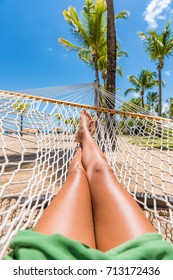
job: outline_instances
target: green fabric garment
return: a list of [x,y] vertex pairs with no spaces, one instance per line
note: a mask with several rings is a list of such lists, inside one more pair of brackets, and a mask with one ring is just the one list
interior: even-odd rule
[[106,252],[102,252],[98,250],[89,247],[79,242],[65,237],[59,234],[47,235],[36,232],[29,230],[25,230],[17,232],[18,233],[11,242],[10,246],[13,250],[8,256],[3,259],[8,260],[173,260],[173,245],[168,242],[163,240],[161,236],[157,233],[147,233],[114,248]]

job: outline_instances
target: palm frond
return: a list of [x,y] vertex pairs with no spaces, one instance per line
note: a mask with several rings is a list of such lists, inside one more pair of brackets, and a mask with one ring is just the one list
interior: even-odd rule
[[123,68],[121,66],[117,66],[116,69],[117,74],[121,77],[123,76]]
[[144,32],[138,32],[139,37],[140,36],[142,40],[147,40],[148,37],[147,36]]
[[124,92],[124,96],[127,96],[128,93],[133,92],[138,92],[138,89],[136,88],[130,88],[128,89]]
[[86,50],[80,47],[75,45],[69,41],[63,38],[58,38],[58,42],[69,50],[72,51],[78,52],[79,51]]
[[69,23],[72,28],[74,34],[77,38],[78,40],[82,40],[82,45],[85,46],[90,46],[90,37],[88,37],[85,28],[85,26],[83,26],[82,21],[80,21],[78,14],[75,8],[71,6],[67,9],[69,10],[65,10],[63,13],[65,20]]
[[128,15],[128,11],[125,10],[121,12],[116,15],[115,16],[115,20],[120,19],[127,19]]
[[151,102],[157,102],[158,100],[159,95],[158,92],[148,92],[146,98],[147,96],[147,100]]
[[98,67],[100,71],[105,71],[106,73],[107,65],[107,57],[108,56],[104,55],[100,57],[98,61]]
[[86,65],[90,67],[94,70],[94,63],[92,58],[92,54],[89,52],[82,51],[78,53],[79,57]]
[[171,30],[170,26],[171,22],[169,20],[163,32],[159,34],[160,33],[157,33],[153,30],[150,31],[146,34],[142,32],[138,32],[139,35],[144,42],[146,52],[150,55],[151,60],[157,60],[161,62],[163,65],[164,61],[164,59],[167,55],[167,57],[171,54],[173,54],[173,33]]
[[118,59],[122,57],[122,56],[127,57],[128,57],[128,53],[125,51],[119,51],[116,53],[117,59]]
[[117,60],[123,56],[126,57],[128,57],[128,53],[125,51],[121,50],[121,46],[119,42],[117,40],[116,49],[116,56]]
[[87,21],[87,33],[91,38],[91,44],[93,43],[94,45],[98,47],[102,42],[106,42],[106,36],[105,32],[106,28],[105,13],[106,9],[106,5],[104,0],[100,0],[93,3],[95,4],[93,10],[92,8],[92,13],[88,16]]
[[140,86],[140,80],[136,77],[132,75],[131,74],[128,78],[131,83],[135,86],[137,87]]

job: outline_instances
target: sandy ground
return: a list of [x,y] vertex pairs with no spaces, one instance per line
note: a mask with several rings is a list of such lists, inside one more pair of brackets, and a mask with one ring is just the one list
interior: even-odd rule
[[[21,138],[13,134],[13,135],[0,135],[0,231],[1,237],[0,242],[0,246],[8,243],[11,237],[10,233],[14,227],[16,232],[21,226],[32,227],[44,210],[47,204],[51,199],[65,179],[68,168],[69,160],[72,156],[75,148],[75,144],[73,140],[74,135],[64,135],[60,134],[54,135],[24,135]],[[169,240],[173,241],[173,226],[168,222],[172,221],[173,211],[173,151],[163,151],[147,149],[139,145],[131,145],[126,138],[117,137],[117,150],[113,153],[107,152],[109,161],[119,179],[138,201],[142,201],[149,218],[157,228],[161,227],[163,234]]]
[[[10,136],[6,135],[0,138],[0,189],[4,191],[2,196],[20,193],[28,184],[28,182],[34,180],[36,185],[39,180],[46,180],[45,185],[51,177],[57,180],[59,178],[55,175],[62,175],[61,172],[67,170],[69,162],[69,158],[71,157],[76,145],[73,140],[73,136],[66,135],[65,137],[60,134],[55,136],[51,135],[39,136],[25,135],[21,138],[14,135]],[[118,149],[113,154],[108,152],[108,159],[118,177],[125,185],[129,191],[142,192],[146,192],[154,194],[173,196],[173,151],[162,151],[155,149],[153,150],[135,145],[129,144],[126,139],[118,137]],[[62,165],[65,168],[62,170]]]

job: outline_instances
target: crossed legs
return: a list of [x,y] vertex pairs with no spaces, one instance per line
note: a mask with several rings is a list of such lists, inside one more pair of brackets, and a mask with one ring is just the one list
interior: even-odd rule
[[78,240],[93,248],[96,248],[102,251],[106,251],[144,233],[155,231],[149,221],[147,220],[139,206],[131,196],[117,180],[112,170],[108,164],[105,156],[101,151],[98,146],[92,138],[95,128],[95,124],[86,111],[82,111],[80,121],[80,127],[77,134],[76,139],[81,145],[74,157],[69,169],[68,177],[63,187],[43,214],[40,220],[34,230],[49,234],[58,233],[62,234],[70,238]]

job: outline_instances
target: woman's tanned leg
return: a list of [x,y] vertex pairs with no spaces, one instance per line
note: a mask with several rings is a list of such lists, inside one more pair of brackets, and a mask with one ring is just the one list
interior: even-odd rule
[[76,153],[71,163],[66,181],[62,188],[55,197],[45,211],[36,225],[34,230],[45,234],[53,234],[58,233],[70,238],[80,241],[93,248],[95,248],[95,240],[93,228],[92,213],[90,194],[89,187],[85,171],[81,163],[81,148],[79,148]]
[[108,164],[105,156],[100,149],[91,136],[88,129],[91,122],[91,118],[86,111],[83,111],[80,120],[80,128],[78,132],[77,139],[81,144],[82,148],[82,163],[86,171],[88,180],[90,186],[91,198],[93,206],[95,229],[96,248],[105,251],[106,251],[144,233],[153,232],[155,231],[152,225],[146,218],[141,209],[136,202],[118,181],[112,170]]

